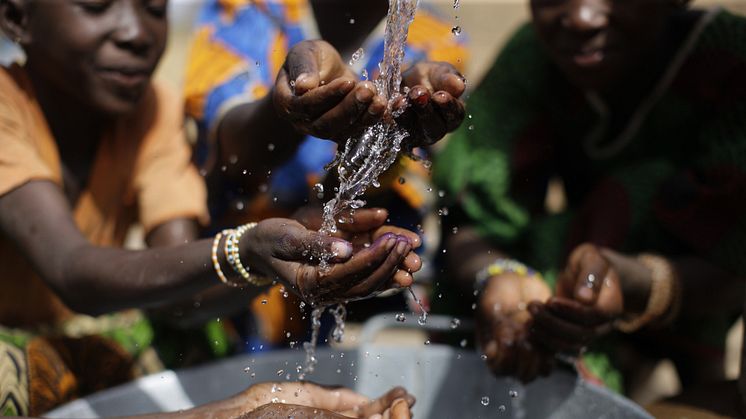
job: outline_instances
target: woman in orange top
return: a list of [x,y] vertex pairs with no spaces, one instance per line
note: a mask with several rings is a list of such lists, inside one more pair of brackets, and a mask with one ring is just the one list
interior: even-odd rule
[[[76,328],[70,325],[83,314],[94,316],[183,298],[216,284],[216,276],[228,284],[246,286],[247,299],[269,281],[250,276],[247,266],[316,302],[362,298],[387,287],[411,284],[409,272],[419,268],[419,259],[410,251],[420,243],[414,233],[382,227],[387,215],[384,210],[357,212],[355,229],[341,232],[340,237],[322,237],[292,220],[271,219],[223,232],[212,240],[195,241],[199,222],[206,219],[204,183],[190,163],[189,150],[183,138],[181,104],[163,87],[150,80],[166,44],[166,0],[83,0],[43,3],[33,0],[1,0],[0,28],[26,52],[26,65],[0,69],[0,288],[0,414],[41,414],[57,404],[133,377],[137,359],[148,356],[136,332],[143,326],[137,313],[78,321]],[[142,222],[150,250],[132,251],[118,249],[131,223]],[[308,263],[308,251],[333,253],[331,270],[322,274],[317,265]]]

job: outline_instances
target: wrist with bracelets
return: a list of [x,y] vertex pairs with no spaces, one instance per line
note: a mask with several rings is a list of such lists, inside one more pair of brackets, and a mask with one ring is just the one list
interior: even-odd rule
[[639,262],[651,271],[651,287],[645,310],[641,314],[617,320],[616,327],[621,331],[627,333],[632,333],[649,324],[654,321],[665,318],[669,321],[676,313],[679,300],[678,295],[678,282],[673,268],[670,263],[663,257],[651,254],[641,254],[636,258]]
[[534,277],[541,278],[541,274],[522,263],[513,259],[499,258],[478,272],[475,277],[475,289],[481,291],[485,286],[489,279],[495,276],[507,273],[511,273],[523,277]]
[[[259,287],[267,285],[273,282],[271,279],[249,274],[249,268],[244,266],[240,258],[240,254],[239,243],[242,236],[256,226],[258,223],[249,223],[233,229],[226,229],[216,235],[213,241],[211,257],[214,269],[220,281],[227,285],[235,287],[242,287],[248,284]],[[228,278],[223,271],[218,256],[218,250],[221,237],[225,237],[225,241],[223,250],[226,260],[236,275],[232,278]],[[241,279],[240,280],[232,279],[237,276]]]

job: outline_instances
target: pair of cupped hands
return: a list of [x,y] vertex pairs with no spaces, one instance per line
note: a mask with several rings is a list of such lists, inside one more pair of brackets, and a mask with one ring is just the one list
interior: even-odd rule
[[614,322],[624,312],[624,301],[619,272],[611,262],[606,250],[591,244],[582,244],[571,252],[565,268],[558,278],[554,295],[546,283],[538,276],[523,276],[512,273],[506,273],[490,278],[480,296],[477,311],[478,327],[477,338],[491,370],[496,373],[515,376],[524,381],[530,381],[540,375],[549,375],[559,354],[571,359],[577,357],[590,343],[611,331]]
[[[287,120],[300,132],[344,144],[349,137],[360,133],[367,127],[384,118],[396,118],[397,123],[409,133],[407,144],[412,147],[432,144],[459,126],[464,117],[464,105],[460,98],[465,88],[465,80],[451,64],[436,62],[418,62],[402,73],[403,94],[390,106],[371,81],[361,81],[332,45],[320,39],[297,43],[289,52],[273,89],[273,101],[279,115]],[[349,222],[338,225],[338,231],[329,238],[313,232],[321,226],[319,210],[302,211],[293,218],[302,222],[284,219],[264,220],[242,238],[241,249],[247,249],[246,256],[250,266],[283,282],[307,301],[322,304],[366,298],[390,288],[406,287],[412,284],[411,273],[420,269],[421,261],[414,251],[422,242],[416,234],[401,228],[383,226],[389,214],[383,209],[361,209],[349,218]],[[309,255],[332,254],[329,269],[322,269]]]

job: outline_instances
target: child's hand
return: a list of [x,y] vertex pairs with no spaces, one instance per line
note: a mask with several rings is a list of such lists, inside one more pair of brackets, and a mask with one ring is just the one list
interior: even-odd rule
[[398,122],[410,132],[410,137],[405,140],[414,146],[430,145],[436,142],[458,127],[464,119],[465,113],[464,103],[460,99],[465,89],[465,80],[451,64],[440,62],[419,62],[403,73],[403,86],[410,88],[407,97],[409,105],[403,114],[398,118]]
[[557,282],[556,297],[551,298],[544,306],[531,305],[530,310],[535,320],[531,333],[531,340],[541,346],[554,352],[577,353],[594,340],[610,331],[614,321],[623,311],[623,298],[618,274],[597,246],[585,244],[576,248],[569,257],[568,264]]
[[378,95],[372,82],[361,82],[332,45],[321,40],[299,42],[290,51],[275,83],[273,100],[279,115],[292,123],[298,131],[321,138],[344,142],[351,136],[362,131],[364,127],[371,125],[383,116],[386,106],[385,100]]
[[540,374],[547,374],[551,369],[553,361],[551,354],[534,348],[528,338],[533,317],[526,307],[531,303],[542,303],[550,297],[552,291],[540,278],[531,276],[525,277],[510,272],[491,277],[481,295],[477,309],[478,333],[477,337],[482,351],[487,358],[486,363],[495,374],[513,375],[524,381],[530,381]]

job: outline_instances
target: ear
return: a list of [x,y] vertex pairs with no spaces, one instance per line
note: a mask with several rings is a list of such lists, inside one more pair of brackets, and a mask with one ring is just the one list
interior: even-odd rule
[[18,44],[22,45],[29,41],[30,37],[28,29],[28,18],[29,6],[27,0],[0,0],[0,29],[9,39]]

